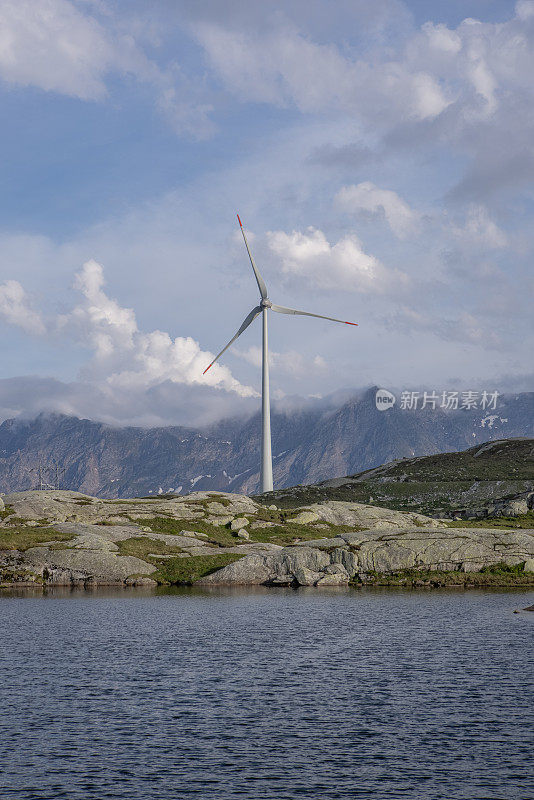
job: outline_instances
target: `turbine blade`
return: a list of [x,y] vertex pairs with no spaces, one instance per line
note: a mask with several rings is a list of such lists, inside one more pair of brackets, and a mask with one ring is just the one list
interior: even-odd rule
[[300,315],[314,317],[345,324],[353,325],[354,326],[358,326],[358,323],[349,322],[335,318],[330,317],[302,311],[289,308],[273,304],[272,303],[271,310],[279,313],[293,315]]
[[249,257],[254,274],[257,282],[260,293],[262,299],[267,299],[267,291],[266,286],[261,275],[258,270],[253,259],[246,237],[239,214],[237,216],[243,237]]
[[262,311],[261,306],[257,306],[248,314],[238,331],[228,343],[219,353],[204,371],[204,375],[210,368],[224,353],[232,344],[246,329]]

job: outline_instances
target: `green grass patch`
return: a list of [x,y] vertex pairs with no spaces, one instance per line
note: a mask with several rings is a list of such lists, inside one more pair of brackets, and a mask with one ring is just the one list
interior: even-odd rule
[[0,567],[0,584],[11,584],[23,582],[30,583],[43,583],[43,580],[41,576],[36,575],[30,571],[23,568],[11,567]]
[[357,577],[353,582],[356,585],[385,586],[394,586],[410,588],[427,587],[493,587],[534,586],[534,573],[523,572],[524,563],[511,566],[503,563],[490,566],[476,572],[450,571],[439,571],[408,569],[385,574],[372,571],[361,578]]
[[205,544],[209,544],[222,547],[230,547],[238,544],[242,541],[235,536],[228,526],[216,526],[201,519],[185,520],[181,520],[168,517],[155,517],[142,520],[143,525],[151,528],[153,532],[175,535],[187,535],[188,531],[205,534],[208,538],[199,540],[199,545]]
[[184,552],[181,548],[168,545],[164,542],[160,540],[150,538],[146,537],[134,537],[118,542],[118,551],[121,556],[132,556],[153,564],[159,565],[160,561],[157,557],[159,555],[175,555]]
[[[202,577],[227,565],[240,558],[240,554],[233,554],[223,553],[215,555],[189,556],[183,557],[178,556],[183,551],[179,548],[168,545],[160,540],[156,540],[145,537],[133,537],[118,543],[120,555],[133,556],[152,564],[157,567],[157,571],[150,574],[151,578],[162,584],[190,584]],[[162,558],[173,554],[174,558]]]
[[[134,498],[112,499],[98,499],[97,497],[97,502],[102,503],[106,505],[119,505],[123,506],[138,505],[144,505],[146,500],[155,499],[161,499],[161,496],[156,498]],[[86,503],[86,501],[82,501],[80,504]],[[90,501],[87,501],[90,504],[94,504]]]
[[226,508],[230,506],[231,505],[231,501],[227,498],[223,496],[216,494],[210,494],[209,497],[211,502],[217,502],[221,504]]
[[2,510],[0,510],[0,519],[4,519],[12,514],[13,514],[14,509],[12,505],[6,504]]
[[[257,520],[272,521],[276,524],[271,527],[253,529],[250,523],[246,528],[250,536],[250,542],[274,543],[283,546],[291,544],[297,539],[303,541],[321,538],[329,538],[344,532],[358,530],[358,526],[340,526],[324,523],[327,527],[317,529],[310,525],[300,525],[287,521],[287,516],[292,516],[294,512],[276,512],[262,509],[260,514],[247,516],[251,524]],[[143,524],[150,528],[154,532],[175,535],[187,535],[187,530],[205,534],[209,538],[198,542],[225,547],[232,547],[244,542],[233,534],[229,526],[219,526],[213,525],[203,520],[178,520],[167,517],[155,517],[142,520]]]
[[500,562],[495,564],[484,567],[480,570],[480,574],[491,575],[525,575],[524,571],[525,561],[514,565],[507,564],[504,562]]
[[188,505],[195,507],[199,507],[206,511],[209,511],[208,506],[212,503],[216,502],[223,506],[223,507],[227,508],[232,504],[228,498],[212,493],[205,498],[192,498],[188,501]]
[[[161,494],[142,496],[134,499],[137,502],[151,501],[155,501],[175,499],[182,496],[172,493],[163,493]],[[119,502],[124,502],[123,500]]]
[[229,529],[225,527],[216,526],[199,519],[187,520],[164,517],[157,517],[140,520],[131,520],[137,524],[142,523],[143,526],[150,527],[153,532],[174,535],[187,535],[187,531],[191,531],[206,534],[208,539],[199,540],[199,545],[203,543],[210,543],[222,546],[232,546],[239,542]]
[[363,528],[357,526],[341,525],[336,525],[329,523],[321,523],[327,527],[315,528],[310,525],[300,525],[290,522],[272,527],[250,530],[251,541],[277,544],[283,546],[291,545],[297,538],[300,542],[325,538],[333,538],[343,533],[362,530]]
[[484,528],[511,529],[534,529],[534,512],[530,511],[526,514],[515,516],[505,516],[471,520],[449,521],[446,524],[451,527]]
[[178,558],[165,560],[156,572],[153,573],[149,576],[160,583],[181,584],[191,584],[203,577],[243,557],[237,554],[222,554],[211,556],[193,556],[185,558]]
[[14,526],[22,527],[25,526],[28,520],[24,518],[15,516],[12,516],[11,518],[7,520],[6,524]]
[[67,533],[63,533],[47,528],[39,528],[19,526],[20,527],[0,530],[0,550],[16,550],[23,551],[29,548],[43,544],[50,541],[68,541],[75,538],[75,534]]

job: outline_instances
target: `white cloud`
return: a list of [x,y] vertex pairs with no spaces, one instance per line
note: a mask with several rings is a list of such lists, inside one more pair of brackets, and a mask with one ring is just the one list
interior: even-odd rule
[[202,384],[234,392],[243,397],[257,396],[251,387],[241,385],[224,365],[215,364],[207,374],[203,376],[203,371],[214,357],[211,353],[202,351],[198,343],[190,337],[177,337],[173,339],[168,333],[158,330],[147,333],[139,331],[134,310],[122,307],[105,293],[103,267],[92,260],[85,264],[82,270],[76,277],[75,287],[82,293],[84,300],[69,313],[58,318],[58,328],[62,331],[69,331],[93,351],[93,357],[83,372],[85,378],[95,381],[102,380],[109,386],[132,391],[144,390],[167,381],[189,385]]
[[155,69],[129,36],[114,36],[93,17],[85,14],[71,2],[64,0],[0,0],[2,23],[0,30],[0,75],[5,81],[23,86],[33,86],[86,100],[100,100],[107,94],[105,78],[110,71],[133,74],[145,79],[154,77]]
[[477,246],[493,249],[503,248],[507,245],[508,240],[506,235],[489,216],[487,209],[483,205],[471,204],[467,210],[465,224],[462,226],[453,226],[452,231],[455,237],[461,241]]
[[[108,78],[115,76],[125,77],[130,76],[151,87],[155,95],[155,104],[177,133],[200,139],[209,137],[215,128],[209,117],[213,106],[200,99],[204,92],[202,85],[186,77],[175,63],[162,70],[153,59],[148,58],[131,31],[137,32],[133,19],[129,30],[120,18],[116,20],[110,10],[98,3],[87,3],[85,11],[69,0],[0,0],[0,78],[8,83],[23,87],[31,86],[87,101],[102,101],[108,96]],[[100,13],[102,22],[96,17]]]
[[[438,135],[448,141],[457,140],[481,120],[492,120],[517,89],[526,93],[524,108],[531,106],[534,92],[531,79],[533,64],[532,0],[517,2],[512,18],[500,23],[486,23],[467,18],[452,30],[442,23],[427,22],[416,32],[406,24],[407,11],[398,3],[381,3],[375,14],[363,4],[344,4],[331,16],[327,2],[266,4],[245,9],[241,3],[178,4],[178,11],[154,3],[149,12],[138,5],[127,15],[119,8],[94,2],[76,3],[71,0],[0,0],[0,77],[18,86],[34,86],[86,100],[101,100],[107,96],[109,77],[131,76],[151,87],[156,105],[178,132],[205,139],[216,130],[212,118],[220,85],[239,102],[261,102],[283,107],[294,107],[307,114],[339,113],[348,115],[374,133],[386,133],[408,123],[425,128],[434,120],[443,122]],[[205,74],[195,63],[193,78],[169,60],[165,46],[173,29],[181,37],[191,35],[204,51],[209,68]],[[367,48],[355,45],[367,37]],[[339,36],[343,18],[347,26]],[[167,58],[164,67],[156,59]]]
[[369,119],[399,117],[418,120],[431,119],[439,115],[449,103],[441,88],[431,75],[420,69],[412,70],[400,61],[385,61],[371,64],[362,60],[353,60],[343,55],[334,44],[317,44],[290,25],[261,33],[224,27],[219,24],[202,23],[195,26],[196,38],[204,48],[213,69],[226,88],[241,100],[273,104],[282,106],[293,105],[307,113],[339,110]]
[[35,376],[0,378],[0,420],[20,414],[32,417],[42,412],[54,412],[77,416],[116,425],[161,426],[172,424],[191,426],[210,424],[223,417],[247,416],[257,411],[257,401],[253,398],[243,398],[233,393],[220,391],[212,387],[181,384],[166,381],[144,391],[133,391],[129,388],[110,387],[103,383],[76,380],[69,382]]
[[[327,367],[325,360],[318,354],[310,360],[305,358],[302,354],[294,350],[282,352],[277,352],[269,350],[269,364],[272,369],[294,375],[303,375],[315,371],[324,371]],[[260,347],[252,346],[245,350],[234,349],[234,354],[256,367],[260,368],[262,364],[262,351]]]
[[409,334],[413,336],[419,333],[445,341],[458,342],[465,345],[478,346],[482,348],[491,350],[500,349],[503,344],[498,332],[488,326],[482,318],[465,311],[446,317],[423,310],[407,306],[399,306],[395,313],[385,318],[386,324],[397,334]]
[[515,92],[524,90],[529,96],[531,105],[534,92],[531,76],[534,65],[534,31],[529,21],[534,17],[532,1],[517,3],[515,16],[502,23],[488,23],[470,18],[464,19],[454,31],[441,24],[426,22],[408,43],[406,50],[406,65],[413,70],[424,69],[442,86],[452,101],[448,135],[451,140],[459,136],[466,126],[476,125],[482,119],[492,120],[500,126],[514,127],[514,121],[509,118],[494,119],[497,111],[507,105]]
[[0,316],[4,317],[8,323],[12,324],[31,334],[40,335],[45,332],[45,326],[39,314],[30,308],[26,293],[20,283],[14,280],[9,280],[0,285]]
[[[307,114],[341,114],[355,120],[372,136],[403,134],[406,125],[441,143],[469,145],[470,153],[476,153],[481,144],[479,124],[488,124],[505,136],[509,128],[517,135],[532,125],[528,111],[534,100],[534,85],[531,79],[534,66],[533,0],[516,3],[515,12],[505,22],[489,23],[467,18],[452,30],[442,23],[426,22],[418,31],[402,26],[402,34],[375,42],[368,31],[367,49],[356,45],[362,35],[355,17],[352,30],[348,27],[339,35],[320,33],[318,27],[310,24],[304,3],[296,9],[263,8],[257,14],[227,14],[205,13],[191,25],[194,36],[205,52],[214,78],[240,102],[266,103],[282,107],[294,107]],[[316,2],[313,10],[327,16],[327,3]],[[336,19],[342,19],[344,10],[336,10]],[[523,101],[517,106],[518,93],[524,93]]]
[[[65,337],[86,347],[91,353],[90,361],[81,369],[80,380],[67,385],[54,381],[46,383],[46,390],[30,403],[20,400],[22,390],[19,378],[5,384],[10,387],[7,397],[13,398],[14,386],[22,408],[30,410],[57,410],[67,413],[83,413],[115,421],[136,421],[142,424],[157,424],[168,419],[185,418],[203,420],[217,417],[222,409],[232,413],[226,397],[252,399],[258,396],[257,391],[237,381],[226,366],[215,364],[207,374],[202,373],[215,356],[202,348],[192,337],[171,337],[168,333],[158,330],[144,332],[139,329],[134,311],[123,307],[105,293],[103,267],[91,259],[75,278],[75,287],[84,297],[69,313],[49,317],[45,322],[29,305],[25,291],[18,281],[10,280],[0,286],[0,315],[29,334]],[[184,411],[185,399],[189,399],[189,409]]]
[[348,212],[366,211],[372,213],[382,213],[393,232],[400,238],[404,238],[415,230],[418,216],[396,192],[389,190],[381,189],[370,182],[363,182],[357,185],[345,186],[337,194],[335,200],[338,206]]
[[441,53],[447,56],[456,56],[461,49],[462,45],[461,37],[454,31],[450,30],[442,23],[435,24],[427,21],[422,27],[422,31],[426,37],[429,48],[436,53]]
[[521,20],[526,21],[534,17],[534,0],[519,0],[516,4],[515,8],[517,17]]
[[179,89],[169,81],[168,85],[161,90],[157,102],[157,107],[164,115],[171,126],[177,134],[184,134],[198,140],[204,140],[210,138],[214,133],[216,128],[211,118],[213,111],[213,106],[208,103],[198,102],[183,80]]
[[360,241],[355,235],[347,236],[331,246],[322,231],[309,226],[305,233],[294,231],[288,234],[283,231],[272,231],[267,233],[268,244],[273,253],[281,260],[282,273],[301,278],[320,288],[381,293],[395,283],[406,279],[402,273],[386,269],[377,258],[364,252]]

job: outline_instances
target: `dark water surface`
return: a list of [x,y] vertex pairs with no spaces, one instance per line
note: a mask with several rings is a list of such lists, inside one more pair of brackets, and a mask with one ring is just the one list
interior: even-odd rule
[[406,800],[532,800],[533,667],[532,640],[534,614],[511,612],[534,602],[527,592],[361,590],[319,591],[311,589],[231,592],[184,590],[155,595],[141,592],[52,594],[45,597],[0,595],[0,799],[73,800],[199,798],[203,800],[322,798],[357,798]]

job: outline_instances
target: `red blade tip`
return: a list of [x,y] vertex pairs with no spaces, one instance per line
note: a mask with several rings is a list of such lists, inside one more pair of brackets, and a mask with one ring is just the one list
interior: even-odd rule
[[203,375],[209,370],[212,365],[211,363],[205,370],[204,369]]
[[346,321],[345,324],[353,325],[354,326],[358,326],[358,323],[354,323]]
[[243,227],[242,224],[239,214],[237,214],[237,217],[241,228]]

